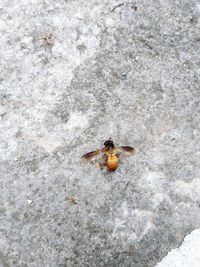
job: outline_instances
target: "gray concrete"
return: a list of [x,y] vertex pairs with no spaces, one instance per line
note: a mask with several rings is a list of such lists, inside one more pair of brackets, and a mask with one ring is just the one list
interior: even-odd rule
[[[170,249],[177,247],[188,233],[200,226],[200,158],[199,146],[200,104],[199,78],[200,68],[200,5],[198,1],[175,0],[147,0],[134,2],[128,1],[117,7],[123,1],[99,0],[58,0],[28,0],[8,1],[1,0],[0,5],[0,104],[0,155],[1,159],[0,192],[0,266],[33,267],[43,266],[58,267],[84,266],[95,267],[129,266],[140,267],[153,266],[163,258]],[[136,155],[128,159],[124,159],[115,173],[107,173],[90,164],[84,164],[79,160],[82,154],[101,146],[101,141],[111,136],[118,145],[133,145],[137,151]]]

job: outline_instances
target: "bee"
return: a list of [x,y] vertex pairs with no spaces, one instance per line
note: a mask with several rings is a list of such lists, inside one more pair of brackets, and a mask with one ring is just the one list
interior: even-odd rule
[[116,170],[119,164],[120,157],[121,158],[125,156],[130,156],[134,154],[135,153],[135,149],[133,147],[127,146],[116,146],[111,138],[107,139],[109,140],[104,141],[104,147],[101,149],[97,149],[94,151],[89,152],[83,155],[82,158],[84,160],[90,161],[91,160],[97,160],[98,163],[101,168],[106,167],[107,167],[107,170],[111,172]]

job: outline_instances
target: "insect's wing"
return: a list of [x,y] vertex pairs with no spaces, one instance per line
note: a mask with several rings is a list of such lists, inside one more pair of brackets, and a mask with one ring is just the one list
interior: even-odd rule
[[133,155],[134,153],[135,155],[135,148],[128,146],[119,146],[121,147],[116,147],[116,154],[121,157],[122,156],[124,157]]
[[135,153],[135,148],[134,148],[130,146],[120,146],[122,147],[118,147],[122,150],[120,151],[124,151],[132,154]]
[[91,160],[98,156],[99,156],[99,155],[101,151],[97,149],[96,151],[92,151],[85,154],[81,157],[82,159],[87,160]]

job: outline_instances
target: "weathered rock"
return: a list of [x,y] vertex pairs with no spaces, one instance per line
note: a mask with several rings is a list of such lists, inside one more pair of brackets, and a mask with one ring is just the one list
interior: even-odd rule
[[[199,20],[200,8],[198,1],[157,1],[123,2],[107,0],[77,1],[21,1],[5,1],[0,4],[0,25],[1,33],[0,59],[1,63],[0,82],[1,101],[0,112],[1,123],[0,140],[1,172],[0,181],[0,263],[4,266],[68,266],[126,266],[144,267],[156,265],[169,250],[178,246],[189,232],[200,227],[200,190],[199,130],[200,120],[199,61],[200,51],[199,32],[200,24]],[[101,141],[110,137],[119,145],[133,145],[138,153],[133,157],[123,160],[115,173],[108,173],[100,170],[93,165],[81,163],[80,155],[101,146]]]

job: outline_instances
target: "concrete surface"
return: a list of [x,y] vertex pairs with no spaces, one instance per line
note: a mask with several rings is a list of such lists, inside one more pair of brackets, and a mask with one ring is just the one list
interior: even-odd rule
[[[199,89],[200,79],[200,24],[199,20],[200,6],[199,1],[173,0],[114,1],[108,0],[62,0],[56,1],[42,0],[1,0],[0,5],[0,104],[0,171],[0,265],[22,267],[48,266],[52,267],[91,266],[126,266],[142,267],[155,266],[171,249],[180,245],[186,235],[196,228],[200,228],[200,154],[199,149],[200,131],[200,93]],[[90,164],[85,164],[80,161],[80,156],[84,153],[100,147],[102,140],[111,137],[120,145],[133,145],[138,153],[129,159],[124,159],[115,173],[107,173]]]

